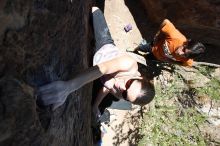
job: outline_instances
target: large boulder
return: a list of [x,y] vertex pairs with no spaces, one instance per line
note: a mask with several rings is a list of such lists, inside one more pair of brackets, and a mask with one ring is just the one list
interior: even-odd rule
[[[198,61],[202,61],[220,64],[220,60],[218,56],[220,52],[220,41],[219,43],[220,37],[220,2],[216,0],[203,0],[197,1],[187,0],[183,1],[175,0],[141,0],[142,8],[145,9],[147,16],[143,21],[147,21],[147,23],[151,23],[158,28],[161,22],[166,18],[170,19],[179,30],[188,38],[196,39],[204,43],[207,48],[206,54],[201,58],[198,59]],[[156,29],[154,29],[154,33],[156,33]],[[147,30],[150,31],[152,30]]]
[[220,3],[219,1],[207,0],[194,1],[188,0],[184,1],[172,0],[141,0],[147,13],[150,20],[156,23],[161,22],[164,18],[168,18],[174,21],[175,21],[175,23],[180,25],[185,24],[192,26],[208,26],[214,28],[220,28],[220,18],[219,14],[220,10]]
[[91,90],[91,84],[87,85],[71,94],[64,105],[52,112],[49,108],[42,108],[37,106],[34,94],[35,89],[40,86],[56,80],[66,80],[71,78],[84,69],[89,67],[92,49],[91,44],[89,17],[91,5],[91,0],[86,0],[82,1],[70,0],[61,1],[57,0],[21,0],[17,1],[5,0],[0,0],[0,17],[1,21],[0,26],[0,113],[0,145],[8,146],[10,145],[23,146],[27,145],[46,146],[50,145],[57,146],[79,145],[83,146],[92,145],[90,116]]

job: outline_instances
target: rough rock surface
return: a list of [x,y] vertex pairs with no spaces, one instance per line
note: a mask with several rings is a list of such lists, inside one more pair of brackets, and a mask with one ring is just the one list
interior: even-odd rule
[[61,1],[57,0],[22,0],[18,1],[2,0],[0,2],[0,96],[0,145],[5,146],[13,145],[20,146],[32,145],[41,146],[51,145],[56,146],[80,145],[82,146],[91,145],[92,141],[90,126],[90,114],[91,88],[91,84],[86,86],[71,94],[67,101],[64,105],[53,112],[48,108],[39,108],[36,104],[34,93],[34,89],[41,85],[57,80],[64,80],[68,79],[89,66],[89,61],[91,58],[91,40],[89,20],[89,16],[91,5],[91,0],[86,0],[82,1],[70,0]]

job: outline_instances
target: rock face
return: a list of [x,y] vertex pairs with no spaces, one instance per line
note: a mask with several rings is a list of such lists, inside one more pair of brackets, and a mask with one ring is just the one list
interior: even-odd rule
[[168,18],[175,21],[175,23],[181,25],[181,24],[194,25],[196,26],[199,25],[207,26],[216,28],[220,28],[220,2],[218,1],[208,0],[194,1],[188,0],[184,1],[170,0],[141,0],[144,5],[149,16],[149,19],[154,22],[161,22],[164,18]]
[[198,61],[203,61],[220,64],[220,60],[218,59],[218,55],[220,52],[220,41],[219,43],[220,37],[220,2],[216,0],[206,0],[194,1],[188,0],[184,1],[172,0],[141,0],[143,7],[147,14],[147,18],[144,19],[150,23],[157,24],[157,27],[161,23],[163,19],[167,18],[171,20],[178,29],[185,35],[189,38],[196,39],[204,43],[207,48],[207,51],[203,58]]
[[0,113],[0,145],[9,146],[9,145],[24,146],[28,145],[45,146],[51,145],[55,146],[82,145],[80,146],[92,145],[90,117],[91,90],[91,85],[87,85],[70,95],[67,101],[64,105],[53,112],[48,108],[39,108],[36,104],[36,98],[34,95],[34,89],[49,82],[57,80],[67,80],[82,70],[88,67],[92,52],[90,32],[89,16],[91,5],[91,0],[86,0],[82,1],[70,0],[61,1],[57,0],[22,0],[18,1],[4,0],[0,0],[0,17],[1,21],[0,26]]

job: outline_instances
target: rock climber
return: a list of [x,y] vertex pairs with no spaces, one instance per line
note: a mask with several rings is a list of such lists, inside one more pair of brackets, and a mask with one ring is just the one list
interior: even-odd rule
[[95,100],[93,107],[93,111],[98,114],[98,107],[103,98],[109,93],[120,99],[123,98],[135,104],[143,105],[149,103],[153,98],[155,94],[155,90],[152,81],[148,79],[141,74],[138,69],[138,64],[136,60],[125,51],[118,49],[115,45],[110,33],[102,11],[98,7],[93,7],[92,10],[93,24],[95,40],[95,53],[93,59],[93,64],[94,66],[87,69],[70,80],[66,81],[56,81],[46,85],[40,87],[37,92],[38,97],[44,105],[53,105],[53,109],[57,108],[63,104],[70,93],[78,89],[84,85],[90,82],[99,78],[103,85],[99,91]]

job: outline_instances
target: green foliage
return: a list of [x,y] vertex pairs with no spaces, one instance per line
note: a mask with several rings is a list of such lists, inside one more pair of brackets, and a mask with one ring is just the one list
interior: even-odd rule
[[[193,107],[189,108],[185,108],[179,103],[178,98],[182,94],[184,90],[187,90],[187,86],[183,83],[183,79],[179,75],[174,73],[173,75],[174,79],[169,82],[167,86],[163,86],[162,84],[158,83],[156,85],[156,95],[154,101],[154,108],[151,108],[151,110],[145,114],[144,119],[142,123],[142,131],[141,131],[144,136],[140,142],[139,141],[139,146],[146,146],[150,145],[155,146],[155,145],[166,146],[189,146],[196,145],[203,146],[207,145],[205,137],[201,134],[200,127],[205,121],[206,117],[197,112]],[[213,82],[211,85],[219,83]],[[200,90],[205,91],[204,88]],[[217,94],[216,92],[212,94]],[[215,86],[218,87],[220,86]],[[211,89],[206,89],[209,90]]]
[[156,87],[156,94],[155,99],[169,99],[173,97],[182,92],[185,88],[185,86],[181,83],[183,83],[183,79],[177,74],[173,74],[174,78],[174,79],[169,82],[169,86],[164,86],[166,87],[162,86],[164,85],[158,84],[154,87]]
[[198,113],[193,109],[192,108],[183,110],[182,108],[181,110],[176,106],[159,106],[153,110],[149,111],[145,116],[142,127],[142,133],[146,136],[140,141],[139,145],[141,146],[150,145],[165,145],[163,146],[172,145],[202,145],[206,145],[204,139],[200,133],[199,126],[201,124],[205,121],[205,117]]
[[208,77],[212,77],[210,75],[210,73],[214,71],[214,68],[213,68],[206,66],[202,66],[197,68],[200,73]]
[[210,97],[211,99],[220,100],[220,82],[217,80],[213,78],[207,85],[207,86],[201,88],[197,88],[196,90],[198,95],[206,96],[206,95]]
[[211,99],[220,100],[220,89],[219,91],[220,86],[220,82],[218,80],[211,76],[211,74],[214,70],[215,69],[210,67],[204,66],[203,67],[199,67],[198,70],[201,73],[211,79],[211,80],[207,85],[207,86],[201,88],[197,88],[196,90],[198,95],[207,96],[209,96]]

